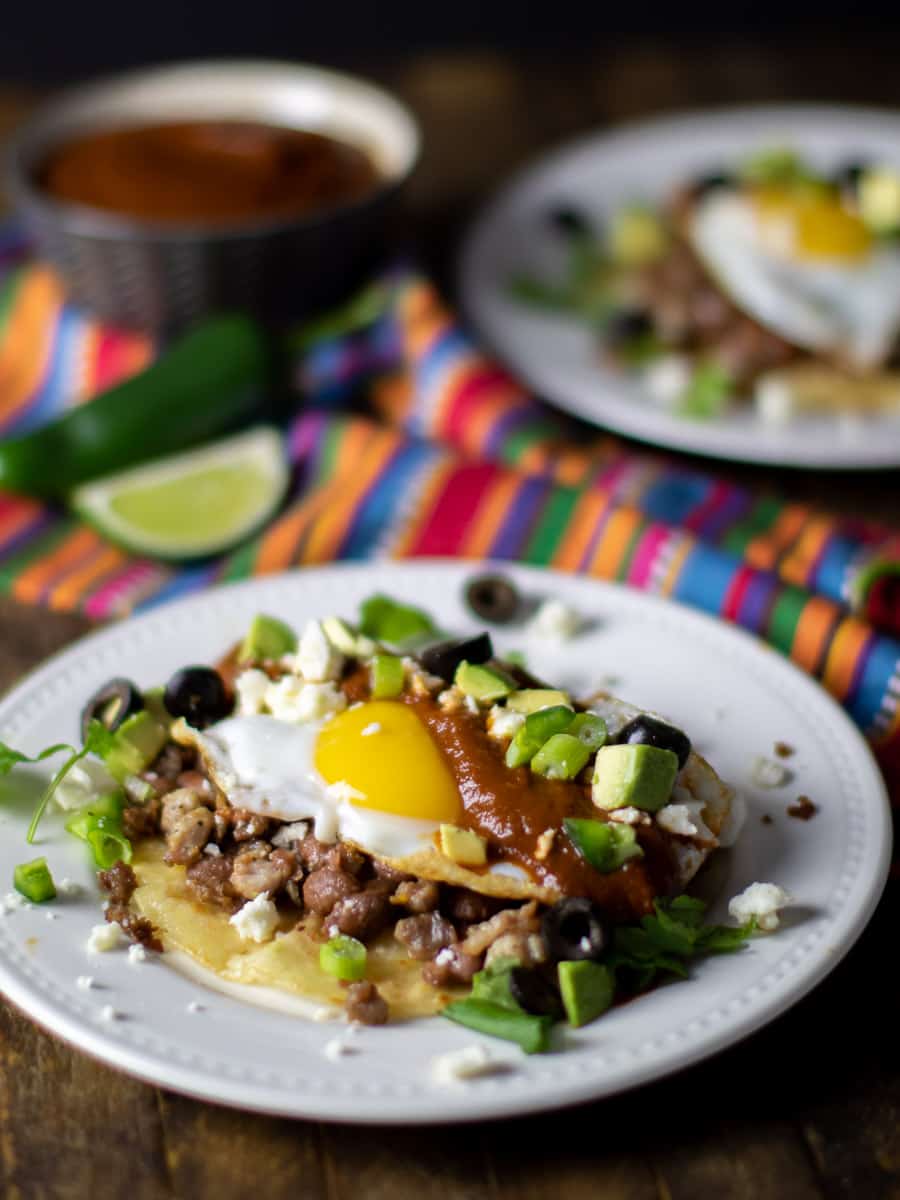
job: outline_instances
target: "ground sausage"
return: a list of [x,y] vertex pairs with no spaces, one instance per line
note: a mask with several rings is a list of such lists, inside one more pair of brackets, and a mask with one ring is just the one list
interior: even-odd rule
[[164,779],[174,781],[185,768],[186,751],[176,743],[169,741],[151,765],[151,769],[158,775]]
[[393,867],[386,863],[373,858],[371,864],[374,874],[380,879],[395,886],[404,881],[413,879],[414,877]]
[[465,888],[449,888],[444,890],[441,903],[441,910],[453,920],[468,924],[483,922],[497,912],[499,902],[495,899]]
[[407,908],[412,914],[421,914],[428,913],[436,909],[439,901],[439,888],[437,884],[431,881],[419,880],[408,880],[399,883],[394,893],[392,902],[396,905],[401,905]]
[[137,886],[137,879],[133,868],[120,859],[108,869],[99,871],[97,877],[100,888],[109,894],[111,903],[125,905],[129,902],[134,891]]
[[240,842],[249,841],[264,836],[270,827],[270,818],[245,809],[233,808],[230,813],[232,832],[235,841]]
[[463,951],[470,954],[481,954],[501,936],[510,932],[537,932],[539,927],[536,902],[532,901],[520,908],[503,910],[486,921],[473,926],[469,929],[462,944]]
[[436,912],[405,918],[397,922],[394,931],[395,938],[403,944],[412,958],[423,961],[433,959],[440,949],[453,944],[457,941],[456,931],[451,923]]
[[312,872],[306,879],[303,886],[303,900],[307,908],[321,915],[328,915],[337,903],[346,897],[359,891],[361,886],[354,876],[344,871],[328,866],[322,866]]
[[440,950],[433,961],[423,966],[422,977],[430,985],[440,987],[455,983],[469,983],[482,965],[482,957],[466,954],[457,944]]
[[543,963],[547,956],[543,938],[539,932],[530,932],[514,930],[503,934],[492,943],[487,952],[485,963],[489,965],[501,959],[516,959],[522,967],[529,967]]
[[361,981],[350,985],[347,991],[345,1006],[348,1019],[368,1025],[376,1025],[385,1024],[388,1019],[388,1005],[378,991],[374,984],[368,981]]
[[213,829],[214,821],[212,812],[206,807],[196,807],[181,818],[166,835],[167,850],[164,859],[170,865],[175,864],[188,865],[197,861]]
[[296,867],[296,856],[291,852],[284,849],[261,855],[257,853],[248,854],[238,853],[234,861],[234,866],[230,879],[231,885],[237,894],[249,900],[263,893],[273,895],[283,887],[291,877]]
[[142,804],[126,806],[122,812],[123,831],[129,840],[135,841],[154,836],[159,832],[159,821],[161,809],[161,802],[156,796]]
[[233,861],[230,855],[211,856],[201,855],[200,859],[188,867],[186,874],[186,888],[199,902],[232,911],[236,908],[237,895],[232,886],[230,880],[233,867]]
[[363,942],[367,942],[377,935],[388,923],[392,912],[389,898],[379,889],[368,889],[348,896],[338,902],[331,911],[327,923],[329,934],[334,929],[338,932],[355,938]]
[[163,800],[160,821],[160,828],[163,834],[167,835],[183,817],[198,807],[205,806],[201,797],[192,789],[180,788],[170,792]]
[[204,798],[213,798],[215,794],[215,788],[211,781],[199,771],[193,768],[179,774],[176,781],[178,788],[189,788]]

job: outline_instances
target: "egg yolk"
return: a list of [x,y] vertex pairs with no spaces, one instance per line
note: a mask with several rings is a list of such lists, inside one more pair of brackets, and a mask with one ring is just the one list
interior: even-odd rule
[[857,259],[865,257],[871,248],[871,235],[862,220],[842,204],[839,195],[823,189],[797,190],[775,187],[755,189],[754,202],[761,221],[786,226],[790,231],[791,249],[795,257],[810,259],[822,258]]
[[316,742],[315,766],[327,783],[346,782],[364,797],[351,802],[356,806],[411,818],[453,823],[457,819],[460,803],[455,781],[437,746],[412,708],[400,702],[383,700],[368,702],[347,710],[331,719],[322,729]]

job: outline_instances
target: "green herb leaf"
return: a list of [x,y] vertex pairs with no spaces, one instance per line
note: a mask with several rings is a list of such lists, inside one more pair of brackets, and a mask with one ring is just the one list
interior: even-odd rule
[[717,363],[707,362],[698,365],[688,386],[681,398],[677,409],[678,415],[689,419],[708,420],[720,416],[725,409],[734,390],[734,382],[729,372]]
[[45,749],[35,756],[29,756],[0,742],[0,776],[6,775],[17,765],[24,763],[36,763],[65,750],[71,753],[75,753],[75,748],[68,744],[64,743],[55,744]]
[[98,719],[94,718],[90,721],[87,734],[81,752],[81,756],[92,753],[103,759],[115,744],[115,735]]
[[510,975],[512,970],[519,965],[519,959],[503,957],[498,959],[475,974],[472,981],[472,998],[515,1011],[523,1011],[513,997],[510,990]]

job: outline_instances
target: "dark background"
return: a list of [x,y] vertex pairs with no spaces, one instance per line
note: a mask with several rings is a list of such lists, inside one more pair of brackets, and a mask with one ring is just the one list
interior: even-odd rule
[[[346,66],[396,62],[423,52],[484,49],[529,51],[558,58],[603,48],[625,54],[649,41],[707,46],[712,56],[749,42],[793,44],[807,54],[815,45],[852,58],[858,39],[871,46],[874,36],[900,45],[900,18],[893,7],[890,19],[874,4],[742,2],[673,3],[662,0],[627,0],[617,3],[516,3],[511,0],[416,0],[352,0],[306,3],[300,0],[157,0],[142,4],[129,0],[89,0],[85,2],[8,0],[0,5],[0,80],[42,86],[143,63],[183,57],[247,54],[318,60]],[[845,86],[839,71],[836,85]]]

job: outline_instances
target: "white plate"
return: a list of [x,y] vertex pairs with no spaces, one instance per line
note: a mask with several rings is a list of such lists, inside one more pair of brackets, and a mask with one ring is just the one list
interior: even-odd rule
[[758,148],[790,145],[826,171],[844,161],[870,158],[900,166],[900,115],[874,110],[812,106],[747,108],[687,115],[635,124],[614,133],[588,136],[549,155],[513,179],[479,217],[463,245],[460,266],[460,291],[464,310],[485,342],[542,396],[586,420],[652,442],[723,458],[809,467],[885,467],[900,464],[900,416],[854,420],[809,416],[780,429],[760,423],[749,406],[709,423],[677,418],[656,406],[636,380],[601,362],[596,338],[587,327],[567,317],[540,314],[509,296],[508,281],[519,273],[551,277],[561,268],[563,248],[543,217],[549,207],[567,201],[601,221],[625,202],[662,200],[676,184],[706,170],[733,163]]
[[[166,956],[131,966],[124,951],[88,956],[84,941],[101,916],[96,888],[79,844],[62,832],[58,816],[46,820],[34,849],[22,843],[31,800],[19,771],[4,781],[0,795],[0,879],[10,880],[14,863],[45,853],[56,879],[67,876],[85,885],[83,898],[15,911],[0,919],[0,983],[6,995],[40,1024],[94,1056],[153,1083],[219,1102],[274,1113],[348,1121],[417,1123],[478,1119],[536,1110],[610,1094],[686,1066],[749,1034],[792,1004],[828,973],[857,938],[875,906],[886,876],[890,837],[886,794],[870,753],[848,718],[811,680],[750,637],[686,609],[632,591],[579,578],[503,566],[529,594],[558,596],[590,619],[589,631],[558,647],[514,629],[495,637],[500,647],[522,649],[536,672],[581,691],[617,676],[616,688],[632,701],[670,714],[689,730],[699,749],[747,795],[751,814],[737,850],[722,854],[716,876],[705,881],[716,897],[713,913],[724,920],[728,898],[754,880],[779,882],[797,898],[781,930],[735,955],[702,962],[689,981],[664,988],[614,1011],[584,1030],[562,1032],[558,1052],[527,1058],[509,1044],[483,1039],[439,1018],[362,1031],[354,1042],[357,1052],[332,1063],[321,1051],[341,1028],[246,1004],[185,977]],[[353,613],[360,599],[378,588],[425,605],[449,628],[472,628],[460,594],[472,565],[428,562],[311,569],[215,590],[109,628],[78,643],[40,668],[0,703],[0,738],[32,754],[55,740],[76,738],[80,702],[109,675],[127,675],[147,687],[187,662],[213,660],[243,633],[253,613],[266,610],[297,624],[310,615]],[[481,1040],[513,1067],[505,1073],[448,1088],[431,1082],[428,1064],[434,1055]],[[776,739],[796,746],[791,786],[763,794],[748,784],[752,756],[770,753]],[[785,807],[800,793],[810,794],[821,810],[808,824],[785,816]],[[74,981],[91,974],[102,987],[84,992]],[[106,1004],[125,1015],[112,1023],[100,1018]],[[205,1011],[188,1013],[191,1001],[200,1001]]]

